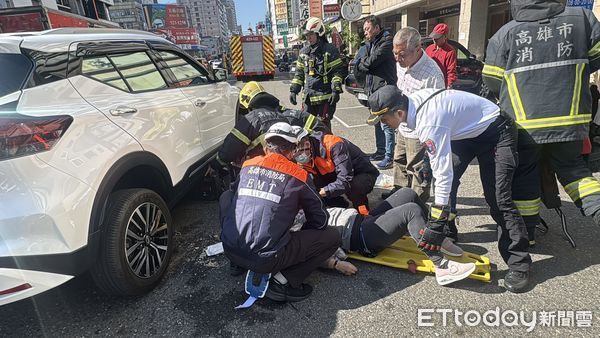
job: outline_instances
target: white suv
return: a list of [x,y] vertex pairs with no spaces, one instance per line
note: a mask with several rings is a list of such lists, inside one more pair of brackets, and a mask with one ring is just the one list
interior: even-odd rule
[[35,295],[89,270],[100,288],[110,294],[131,295],[150,291],[164,274],[173,251],[173,227],[169,208],[194,184],[194,178],[204,175],[208,164],[235,122],[239,90],[212,74],[170,42],[153,34],[139,31],[67,28],[33,33],[0,34],[0,209],[0,305]]

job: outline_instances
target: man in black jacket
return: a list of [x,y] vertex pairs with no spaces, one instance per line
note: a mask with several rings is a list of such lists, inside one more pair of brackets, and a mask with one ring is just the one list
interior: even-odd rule
[[[374,16],[370,16],[366,18],[363,28],[365,33],[367,54],[357,62],[358,71],[366,74],[365,92],[368,97],[380,88],[386,85],[396,85],[397,80],[395,60],[392,52],[393,46],[392,41],[393,37],[389,32],[382,30],[380,19]],[[371,160],[382,160],[376,165],[381,169],[388,169],[392,167],[395,138],[395,131],[389,127],[377,122],[375,125],[375,136],[377,149],[375,153],[371,156]]]

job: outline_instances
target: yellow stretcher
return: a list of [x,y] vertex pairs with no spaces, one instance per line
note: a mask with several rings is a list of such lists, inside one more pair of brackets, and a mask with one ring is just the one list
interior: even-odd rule
[[[366,257],[358,253],[349,253],[348,257],[353,259],[382,265],[395,268],[406,269],[414,273],[417,271],[429,273],[435,272],[435,266],[428,258],[416,245],[415,241],[410,236],[405,236],[400,239],[379,253],[376,257],[372,258]],[[460,257],[456,257],[446,256],[448,259],[463,263],[473,262],[476,266],[475,270],[468,278],[488,282],[491,280],[490,263],[489,258],[471,253],[466,252]]]

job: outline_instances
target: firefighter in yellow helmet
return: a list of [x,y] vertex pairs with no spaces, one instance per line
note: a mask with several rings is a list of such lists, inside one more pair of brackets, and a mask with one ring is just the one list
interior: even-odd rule
[[328,133],[328,129],[312,115],[307,113],[282,107],[279,100],[274,96],[266,92],[263,86],[257,82],[251,80],[241,89],[239,96],[239,118],[231,132],[226,137],[217,157],[216,166],[225,166],[231,163],[240,163],[245,157],[252,157],[264,154],[262,148],[263,136],[271,125],[278,122],[283,122],[303,127],[310,132],[317,131]]
[[290,102],[295,105],[297,101],[296,96],[304,88],[304,102],[305,108],[309,113],[318,117],[331,129],[330,121],[333,117],[342,89],[342,84],[344,76],[344,65],[336,47],[327,41],[325,34],[325,27],[321,19],[311,16],[306,23],[305,34],[309,45],[301,49],[296,66],[296,72],[290,88]]

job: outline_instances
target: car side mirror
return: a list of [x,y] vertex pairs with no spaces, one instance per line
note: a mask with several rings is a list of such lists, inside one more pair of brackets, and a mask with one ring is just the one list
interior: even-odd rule
[[217,82],[222,82],[226,80],[227,78],[227,71],[224,69],[217,69],[215,70],[214,71],[214,76]]

